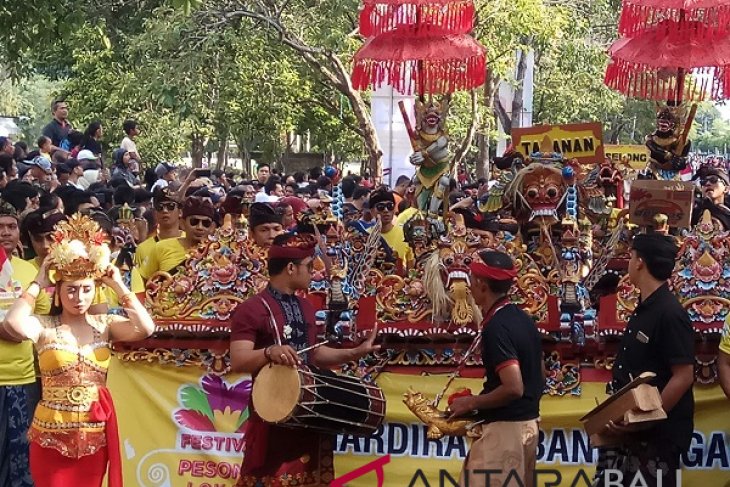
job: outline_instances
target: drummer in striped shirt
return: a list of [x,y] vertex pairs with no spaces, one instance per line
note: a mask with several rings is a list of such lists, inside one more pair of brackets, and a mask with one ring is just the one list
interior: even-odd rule
[[[315,309],[307,299],[296,295],[297,291],[307,291],[311,280],[316,242],[312,235],[289,233],[275,238],[268,255],[269,284],[264,290],[239,305],[232,318],[230,351],[232,371],[252,374],[255,378],[260,369],[271,363],[295,367],[302,363],[322,368],[334,367],[355,360],[380,348],[374,342],[378,330],[373,331],[366,341],[353,349],[335,349],[323,345],[307,352],[297,353],[316,344]],[[334,436],[301,429],[295,430],[265,423],[254,410],[246,423],[244,458],[237,487],[275,487],[289,485],[308,487],[328,486],[334,478]]]

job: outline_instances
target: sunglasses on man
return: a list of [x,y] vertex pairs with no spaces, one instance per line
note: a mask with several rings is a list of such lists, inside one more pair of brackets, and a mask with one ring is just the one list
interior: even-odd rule
[[713,175],[707,177],[700,180],[700,185],[704,186],[708,184],[717,184],[717,183],[722,180],[717,176]]
[[178,207],[177,203],[173,202],[163,202],[154,205],[155,210],[160,211],[166,211],[170,212],[175,211]]
[[189,224],[193,227],[197,227],[201,225],[202,225],[203,228],[210,228],[213,223],[213,222],[210,218],[206,218],[190,217],[189,220]]
[[393,211],[396,205],[392,202],[379,202],[381,203],[377,203],[374,207],[376,210],[380,212],[385,211]]

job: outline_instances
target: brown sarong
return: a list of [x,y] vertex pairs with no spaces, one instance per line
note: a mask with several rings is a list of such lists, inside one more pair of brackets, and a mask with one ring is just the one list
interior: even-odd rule
[[477,426],[476,430],[480,436],[473,441],[462,471],[460,481],[460,487],[476,487],[512,485],[529,487],[533,487],[539,430],[537,420],[510,422],[493,422]]

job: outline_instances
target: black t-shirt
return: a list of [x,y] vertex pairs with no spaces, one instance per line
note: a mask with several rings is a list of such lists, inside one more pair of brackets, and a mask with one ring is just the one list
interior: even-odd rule
[[103,150],[100,142],[90,137],[85,143],[83,149],[90,150],[94,155],[98,156],[102,154]]
[[507,304],[496,312],[492,318],[482,328],[482,357],[485,368],[485,382],[482,394],[489,393],[502,384],[497,372],[505,366],[515,362],[519,363],[524,389],[523,396],[507,405],[499,408],[479,411],[479,418],[487,422],[504,421],[522,421],[536,419],[539,415],[539,403],[544,387],[541,338],[532,319],[523,311],[514,304]]
[[69,132],[72,128],[71,124],[67,121],[63,126],[54,118],[42,129],[42,134],[50,138],[54,146],[59,147],[61,146],[61,142],[67,137]]
[[730,208],[724,205],[717,205],[708,199],[704,198],[698,202],[693,210],[692,215],[691,223],[693,226],[699,223],[705,210],[709,210],[711,217],[720,223],[725,231],[730,230]]
[[[672,376],[671,367],[675,365],[694,364],[694,333],[687,312],[681,305],[665,283],[638,305],[628,322],[613,369],[613,389],[617,390],[627,384],[642,373],[647,371],[654,372],[658,376],[650,383],[662,391]],[[649,439],[653,441],[670,441],[682,449],[688,449],[693,431],[694,399],[691,387],[668,414],[667,420],[661,421],[651,428],[640,433],[642,439]]]

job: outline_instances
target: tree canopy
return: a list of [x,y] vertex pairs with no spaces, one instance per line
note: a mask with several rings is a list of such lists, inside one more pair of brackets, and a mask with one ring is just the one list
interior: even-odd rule
[[[290,134],[306,134],[313,150],[344,159],[378,158],[380,150],[370,116],[368,94],[353,91],[348,75],[352,56],[363,41],[357,30],[358,6],[357,0],[104,0],[92,2],[88,0],[8,0],[0,5],[0,41],[5,47],[0,110],[6,115],[27,117],[23,127],[28,138],[34,138],[49,115],[48,104],[53,95],[64,94],[71,105],[71,119],[78,128],[97,118],[105,124],[108,144],[116,144],[122,135],[121,124],[127,118],[136,118],[143,126],[139,144],[149,163],[174,158],[187,151],[199,161],[204,151],[225,149],[232,141],[244,157],[257,153],[270,160],[289,150]],[[479,152],[469,139],[476,131],[479,141],[494,139],[495,116],[509,129],[513,124],[511,114],[522,106],[503,107],[495,95],[499,83],[507,83],[520,90],[524,71],[522,52],[535,52],[534,122],[555,123],[599,120],[603,122],[606,140],[625,143],[638,142],[653,128],[654,112],[650,103],[626,99],[603,86],[607,47],[615,36],[619,6],[617,0],[476,0],[477,24],[473,35],[487,47],[489,82],[476,98],[460,92],[454,96],[449,127],[455,141],[463,140],[468,159],[474,160]],[[722,147],[729,136],[728,124],[707,107],[699,112],[696,148]]]

